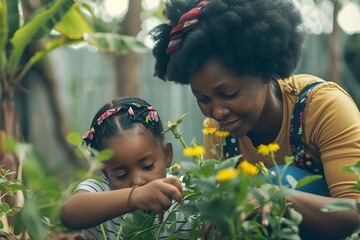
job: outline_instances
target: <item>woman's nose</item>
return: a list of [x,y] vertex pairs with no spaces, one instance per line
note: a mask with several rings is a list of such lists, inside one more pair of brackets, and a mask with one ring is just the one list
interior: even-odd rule
[[229,114],[229,109],[227,107],[220,103],[214,103],[212,110],[212,118],[213,118],[218,121],[219,121],[225,118],[225,116]]

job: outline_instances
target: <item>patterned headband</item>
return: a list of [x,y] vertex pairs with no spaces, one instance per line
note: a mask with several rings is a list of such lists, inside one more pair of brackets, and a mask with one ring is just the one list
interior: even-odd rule
[[[96,123],[98,126],[100,125],[107,119],[111,116],[121,111],[127,111],[127,112],[130,117],[130,119],[135,119],[135,115],[134,110],[135,109],[138,114],[144,113],[148,112],[147,113],[145,117],[145,122],[154,125],[154,122],[158,122],[159,120],[158,114],[153,106],[143,106],[137,103],[132,103],[130,104],[124,104],[123,106],[116,108],[110,109],[105,112],[98,118]],[[84,143],[86,143],[88,147],[90,147],[92,139],[94,138],[95,130],[93,126],[89,131],[84,134],[82,138]]]
[[170,33],[170,39],[166,52],[166,54],[170,55],[174,53],[178,48],[180,48],[182,42],[182,38],[185,33],[199,24],[199,21],[198,16],[200,15],[201,9],[209,2],[205,1],[202,1],[194,8],[189,11],[183,15],[181,17],[178,22],[178,25],[173,28]]

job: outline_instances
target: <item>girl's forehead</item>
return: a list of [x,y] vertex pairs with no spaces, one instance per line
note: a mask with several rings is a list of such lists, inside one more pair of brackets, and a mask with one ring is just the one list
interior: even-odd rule
[[113,136],[104,140],[103,145],[103,149],[107,148],[113,150],[116,157],[121,158],[128,156],[135,156],[136,154],[140,156],[143,152],[145,153],[149,153],[153,151],[157,151],[162,149],[162,146],[160,142],[150,130],[143,126],[139,125],[134,128],[126,130],[122,130]]

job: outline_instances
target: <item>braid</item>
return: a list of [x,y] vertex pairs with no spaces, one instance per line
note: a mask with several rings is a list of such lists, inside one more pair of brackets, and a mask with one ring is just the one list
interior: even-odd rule
[[118,133],[119,131],[128,130],[134,128],[137,124],[141,124],[153,133],[156,138],[163,142],[164,138],[162,133],[163,129],[162,123],[154,107],[142,99],[134,97],[127,97],[116,99],[105,105],[101,108],[95,116],[91,124],[91,130],[83,135],[83,141],[86,145],[101,151],[103,139],[111,137]]

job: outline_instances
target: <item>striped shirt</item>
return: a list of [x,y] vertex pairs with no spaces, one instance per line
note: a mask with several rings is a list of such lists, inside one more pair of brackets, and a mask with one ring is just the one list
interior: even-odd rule
[[[95,179],[88,179],[80,183],[76,189],[76,190],[85,190],[91,192],[100,192],[111,191],[112,189],[111,185],[108,179],[104,175],[100,177],[104,180],[101,182]],[[125,215],[121,215],[105,222],[106,223],[102,224],[105,231],[106,236],[108,240],[117,240],[117,234],[119,231],[120,225],[120,221]],[[193,229],[190,223],[182,213],[175,210],[176,216],[176,228],[173,234],[179,234],[188,235]],[[83,229],[82,233],[86,238],[99,240],[104,239],[103,234],[101,228],[101,224],[96,226],[88,229]],[[169,237],[163,233],[159,239],[166,239]],[[168,221],[166,224],[165,228],[169,227],[173,222]],[[126,218],[131,220],[132,216],[132,213],[129,213]],[[153,224],[159,224],[157,218]],[[164,220],[167,216],[167,212],[165,212]],[[174,204],[177,202],[173,202],[173,206]]]

